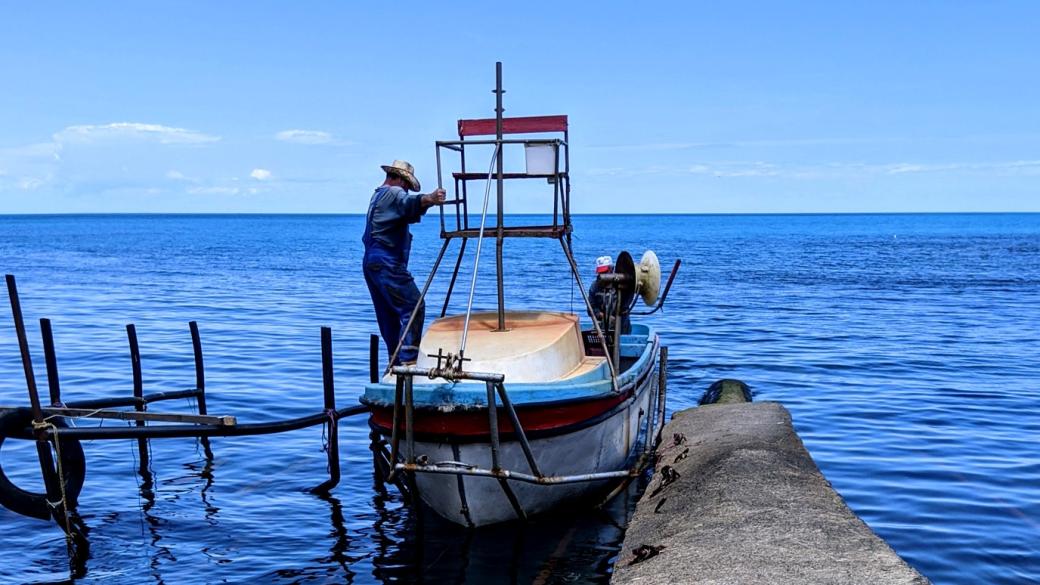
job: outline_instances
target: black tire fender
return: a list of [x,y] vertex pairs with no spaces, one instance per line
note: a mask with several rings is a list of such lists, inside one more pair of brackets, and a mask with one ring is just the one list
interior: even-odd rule
[[[0,454],[0,505],[14,512],[26,516],[46,520],[52,519],[51,509],[46,494],[31,492],[20,488],[11,481],[4,472],[2,464],[2,454]],[[75,509],[83,486],[86,470],[85,456],[79,441],[74,439],[62,439],[59,432],[61,460],[61,468],[66,477],[65,493],[69,509]],[[29,408],[19,408],[0,415],[0,450],[7,438],[32,439],[32,435],[25,430],[32,424],[32,414]],[[60,418],[50,419],[58,428],[66,428],[69,426]]]

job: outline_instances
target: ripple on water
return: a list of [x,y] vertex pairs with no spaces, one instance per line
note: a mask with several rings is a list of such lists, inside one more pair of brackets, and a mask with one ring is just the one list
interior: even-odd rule
[[[600,254],[654,248],[666,266],[679,255],[685,260],[665,310],[651,319],[670,348],[670,409],[691,408],[712,381],[728,376],[747,381],[757,400],[776,400],[789,407],[802,439],[827,477],[855,511],[905,558],[936,583],[1040,583],[1040,253],[1040,215],[998,215],[577,217],[575,250],[586,275]],[[202,334],[211,412],[236,414],[244,422],[311,413],[321,405],[320,326],[334,329],[337,390],[344,404],[356,398],[367,375],[368,334],[375,331],[367,290],[359,277],[361,218],[350,216],[55,216],[0,218],[0,259],[18,278],[33,348],[41,347],[36,318],[52,317],[65,396],[85,397],[129,394],[130,368],[124,325],[138,326],[147,391],[183,389],[195,384],[187,321],[198,320]],[[528,526],[470,532],[406,508],[396,494],[373,491],[365,422],[351,420],[341,427],[344,481],[327,500],[305,493],[326,474],[320,429],[213,442],[214,461],[208,464],[194,439],[152,441],[152,474],[139,476],[132,442],[86,444],[89,470],[80,508],[92,530],[93,556],[83,583],[208,583],[393,582],[423,577],[434,582],[553,579],[557,582],[606,582],[634,494],[627,494],[602,513],[560,514]],[[581,305],[556,248],[522,240],[505,246],[508,283],[508,306],[572,310]],[[64,579],[63,540],[49,525],[1,511],[0,582]],[[11,327],[0,330],[0,402],[24,402],[21,368]],[[437,251],[435,221],[417,228],[412,269],[421,280]],[[20,482],[34,483],[32,446],[5,445],[2,456]],[[477,307],[493,308],[493,263],[482,263]],[[444,298],[445,278],[433,281],[432,299]],[[463,297],[456,293],[451,310],[462,310]]]

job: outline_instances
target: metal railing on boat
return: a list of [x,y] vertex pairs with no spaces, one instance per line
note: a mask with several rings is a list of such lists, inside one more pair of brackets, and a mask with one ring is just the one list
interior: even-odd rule
[[[497,480],[519,519],[526,519],[527,515],[507,480],[546,486],[618,479],[625,480],[611,491],[604,501],[608,501],[643,471],[664,424],[666,397],[667,365],[667,347],[661,347],[658,366],[657,391],[651,395],[644,430],[639,431],[644,438],[643,449],[633,466],[627,469],[564,475],[546,475],[540,470],[529,440],[504,383],[506,377],[501,373],[468,372],[462,369],[455,355],[438,355],[438,367],[395,366],[390,369],[396,378],[391,431],[390,453],[385,457],[389,466],[388,481],[395,481],[399,472],[407,473],[409,494],[414,498],[418,489],[414,479],[414,473],[443,474],[492,478]],[[425,455],[416,455],[414,381],[416,375],[431,379],[440,378],[453,382],[463,380],[484,382],[486,389],[489,446],[492,465],[490,469],[459,461],[445,461],[430,463]],[[511,424],[513,437],[519,442],[531,473],[502,468],[500,455],[502,441],[499,425],[498,404],[499,400]],[[402,463],[400,429],[403,415],[405,443]]]

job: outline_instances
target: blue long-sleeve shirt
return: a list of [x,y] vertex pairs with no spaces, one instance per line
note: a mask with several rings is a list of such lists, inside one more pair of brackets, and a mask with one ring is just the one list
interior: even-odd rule
[[393,256],[407,264],[411,243],[411,235],[408,228],[409,224],[418,223],[429,209],[421,205],[422,194],[409,194],[406,190],[396,186],[381,186],[373,193],[368,210],[366,230],[362,239],[366,247],[366,252],[374,248],[382,248]]

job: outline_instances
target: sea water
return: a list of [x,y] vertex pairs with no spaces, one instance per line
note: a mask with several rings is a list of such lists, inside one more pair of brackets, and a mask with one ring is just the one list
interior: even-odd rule
[[[586,285],[599,255],[655,250],[666,273],[676,258],[684,261],[663,311],[647,319],[670,349],[669,410],[692,407],[711,381],[726,377],[745,380],[757,399],[778,401],[790,409],[797,429],[819,467],[850,506],[907,561],[936,583],[1040,583],[1040,214],[913,214],[897,215],[576,216],[573,248]],[[320,326],[333,327],[337,395],[341,405],[355,403],[368,376],[368,339],[377,329],[360,268],[362,216],[97,215],[93,216],[0,216],[0,268],[17,276],[40,389],[46,391],[38,318],[51,318],[65,399],[130,395],[132,386],[125,324],[137,325],[146,392],[192,388],[194,375],[188,320],[198,321],[205,355],[209,412],[254,422],[305,415],[322,409]],[[88,471],[79,509],[90,530],[92,555],[81,583],[161,583],[606,582],[637,494],[633,489],[602,510],[568,511],[535,522],[470,531],[406,507],[394,490],[375,492],[366,421],[357,416],[340,424],[343,481],[326,500],[305,492],[327,477],[321,427],[277,435],[212,440],[212,464],[194,439],[152,440],[150,473],[139,475],[135,441],[85,442]],[[504,261],[507,307],[583,311],[558,241],[507,240]],[[0,510],[0,583],[61,581],[67,577],[64,540],[55,525]],[[9,312],[0,323],[0,405],[27,405],[23,373]],[[440,248],[438,219],[433,213],[415,231],[411,269],[421,287]],[[34,450],[29,443],[8,441],[2,452],[4,466],[22,485],[40,489]],[[493,245],[484,247],[474,303],[479,310],[495,308]],[[453,243],[430,290],[427,318],[439,315],[457,249]],[[448,313],[464,311],[473,263],[470,245]],[[152,410],[188,412],[192,404],[178,401],[153,404]],[[550,218],[509,216],[510,224],[544,223]]]

